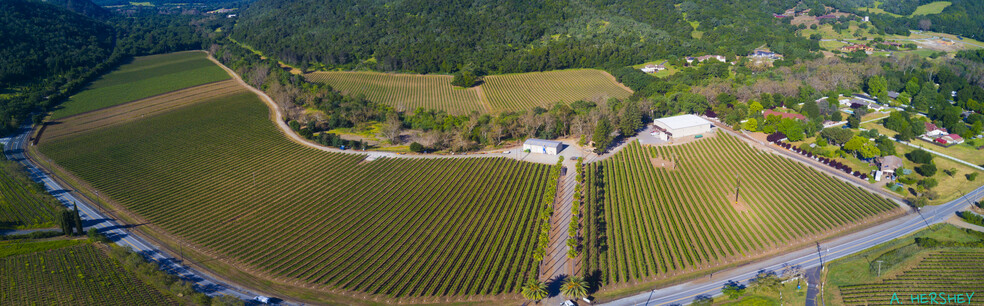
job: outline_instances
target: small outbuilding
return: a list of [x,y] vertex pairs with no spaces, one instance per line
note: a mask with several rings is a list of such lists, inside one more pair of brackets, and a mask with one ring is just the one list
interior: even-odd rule
[[705,133],[711,132],[711,122],[698,116],[690,114],[685,115],[660,118],[654,120],[654,125],[659,131],[667,134],[668,138],[676,139],[684,137],[697,135]]
[[554,141],[538,139],[531,139],[526,140],[523,145],[523,151],[528,150],[532,153],[539,153],[543,154],[556,155],[563,150],[563,143],[558,141]]

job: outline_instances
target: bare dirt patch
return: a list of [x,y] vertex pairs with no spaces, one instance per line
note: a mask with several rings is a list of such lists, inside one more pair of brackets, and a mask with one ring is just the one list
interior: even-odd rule
[[665,159],[661,157],[652,157],[651,161],[654,167],[659,168],[665,168],[669,170],[675,170],[676,166],[676,165],[675,161],[667,159]]
[[40,141],[45,142],[77,134],[91,130],[123,123],[171,111],[179,108],[208,100],[212,98],[228,95],[245,91],[239,84],[232,80],[227,80],[188,88],[163,94],[148,98],[60,119],[55,121],[46,122],[44,131],[40,136]]

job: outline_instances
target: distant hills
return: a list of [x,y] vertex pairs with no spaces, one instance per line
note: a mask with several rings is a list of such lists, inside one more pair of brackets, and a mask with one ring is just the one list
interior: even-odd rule
[[[463,69],[477,69],[496,73],[534,71],[584,67],[622,66],[664,56],[719,53],[742,55],[763,44],[801,55],[807,55],[811,46],[808,40],[793,36],[794,28],[772,17],[771,12],[795,6],[795,1],[733,1],[711,0],[674,1],[614,0],[532,0],[526,1],[462,0],[426,0],[378,1],[352,0],[327,1],[319,0],[257,0],[241,12],[233,37],[263,52],[295,65],[310,65],[349,69],[368,69],[425,73],[452,72]],[[701,39],[695,38],[694,31],[701,31]]]
[[[51,4],[30,0],[0,0],[0,83],[25,83],[68,72],[77,67],[93,66],[108,57],[112,52],[115,42],[115,32],[110,25],[76,13],[71,10],[94,15],[100,15],[106,12],[87,0],[49,0]],[[55,5],[66,5],[67,9]]]

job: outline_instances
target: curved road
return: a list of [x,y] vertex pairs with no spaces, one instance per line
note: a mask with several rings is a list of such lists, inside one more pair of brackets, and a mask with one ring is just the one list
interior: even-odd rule
[[[721,295],[720,290],[726,281],[734,280],[746,283],[761,270],[779,271],[789,264],[805,269],[820,266],[822,262],[846,256],[925,228],[930,224],[942,222],[971,203],[967,199],[976,200],[984,195],[983,186],[960,198],[940,206],[926,208],[922,213],[911,213],[894,220],[838,238],[826,243],[801,249],[765,260],[716,273],[711,277],[639,294],[611,302],[610,305],[657,305],[689,303],[697,295]],[[127,230],[116,221],[105,217],[86,202],[76,198],[23,155],[23,150],[31,133],[30,127],[23,127],[17,135],[0,139],[7,149],[4,153],[11,159],[22,163],[34,179],[44,184],[46,189],[67,207],[77,203],[87,227],[95,227],[122,246],[128,246],[160,264],[161,268],[196,284],[196,289],[212,296],[231,295],[247,301],[260,294],[225,284],[206,274],[183,266],[173,257],[161,252],[159,248]],[[261,97],[271,110],[271,118],[286,136],[294,142],[324,151],[365,154],[369,160],[381,157],[402,158],[458,158],[502,156],[522,160],[552,164],[556,162],[554,155],[542,161],[531,158],[514,148],[511,153],[493,153],[458,155],[402,155],[385,152],[368,152],[344,151],[319,145],[302,138],[291,130],[282,119],[280,107],[265,93],[247,84],[233,71],[209,56],[211,60],[224,69],[242,85]],[[618,146],[605,155],[582,154],[590,160],[606,158],[622,147]],[[631,141],[634,137],[625,141],[622,145]]]
[[159,247],[150,243],[145,239],[129,231],[127,226],[102,214],[88,203],[77,198],[68,190],[62,186],[24,155],[24,151],[32,130],[29,126],[25,126],[14,136],[0,138],[0,142],[4,145],[4,154],[8,160],[16,161],[22,164],[33,180],[42,183],[47,191],[68,208],[77,205],[84,223],[85,228],[96,228],[117,244],[131,249],[158,263],[161,269],[179,277],[194,284],[195,289],[210,296],[230,295],[248,301],[254,297],[262,294],[239,288],[235,288],[199,271],[194,270],[182,265],[179,260],[161,251]]
[[921,212],[912,212],[886,223],[859,231],[855,233],[766,260],[716,273],[711,277],[652,291],[651,299],[649,291],[611,302],[604,305],[658,305],[689,304],[695,296],[702,295],[717,296],[726,282],[733,280],[746,284],[761,270],[769,270],[779,272],[786,266],[797,266],[804,270],[816,267],[831,260],[847,256],[920,230],[932,224],[944,222],[958,211],[967,208],[972,202],[984,196],[984,185],[955,200],[935,207],[924,207]]

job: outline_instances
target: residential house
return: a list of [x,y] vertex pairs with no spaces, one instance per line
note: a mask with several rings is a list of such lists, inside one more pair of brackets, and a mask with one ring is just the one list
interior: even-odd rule
[[864,44],[851,44],[853,45],[848,45],[841,48],[842,52],[851,52],[860,51],[871,52],[875,49],[871,47]]
[[898,99],[900,93],[895,91],[888,91],[888,97],[892,99]]
[[963,138],[956,134],[948,134],[937,139],[941,139],[948,145],[952,145],[959,144],[964,142]]
[[720,55],[702,55],[704,56],[694,57],[687,57],[686,60],[688,64],[692,64],[695,60],[699,63],[701,63],[709,59],[715,59],[721,62],[727,62],[725,57]]
[[879,170],[886,173],[894,173],[895,170],[903,166],[903,160],[896,156],[889,155],[889,156],[880,157],[876,158],[876,161],[879,165]]
[[926,131],[923,135],[925,136],[932,137],[944,135],[949,134],[947,130],[944,128],[937,127],[936,125],[930,122],[926,122],[924,123],[925,127],[925,131]]
[[783,59],[783,55],[772,52],[768,50],[762,49],[755,49],[752,54],[749,55],[749,57],[758,59],[779,60]]
[[657,65],[649,64],[645,66],[640,70],[646,73],[653,73],[664,70],[666,69],[664,65],[661,64]]

